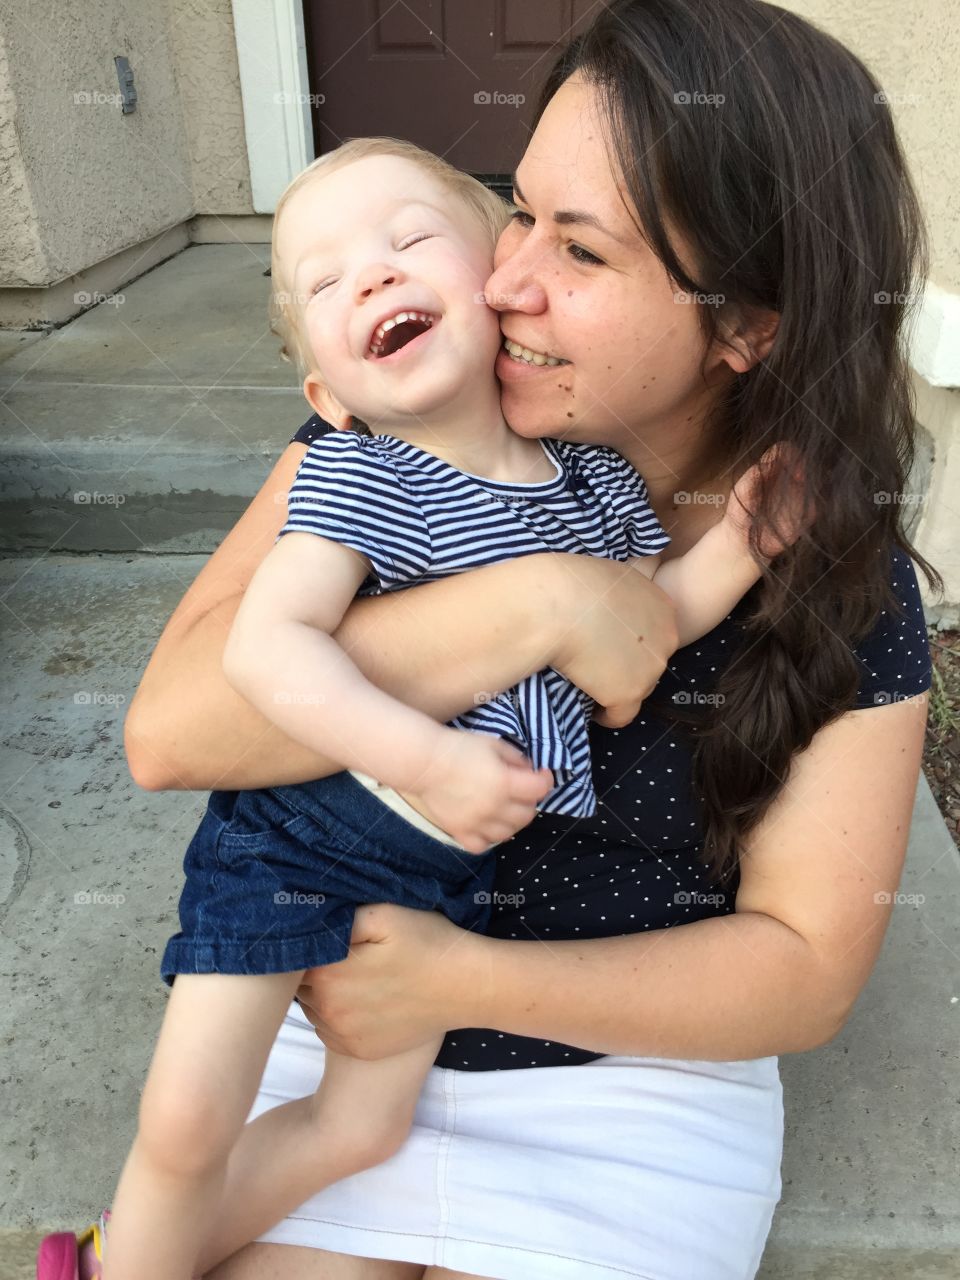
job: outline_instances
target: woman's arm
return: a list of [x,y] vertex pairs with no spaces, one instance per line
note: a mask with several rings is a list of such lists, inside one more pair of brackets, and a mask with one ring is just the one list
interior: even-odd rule
[[843,1026],[878,957],[902,870],[922,751],[927,694],[873,709],[853,711],[823,729],[794,761],[789,780],[744,850],[735,914],[648,933],[587,941],[502,940],[463,931],[437,915],[378,905],[359,912],[351,955],[344,964],[311,971],[300,1000],[324,1014],[314,1018],[325,1041],[335,1049],[370,1059],[398,1051],[447,1028],[480,1026],[611,1054],[704,1060],[735,1060],[808,1050],[830,1041]]
[[[380,688],[442,722],[549,664],[558,667],[604,706],[618,704],[619,723],[626,723],[658,679],[677,642],[671,605],[666,595],[624,564],[579,556],[537,554],[407,590],[353,603],[335,637],[363,673]],[[286,518],[286,496],[306,447],[291,443],[243,515],[205,565],[168,622],[147,667],[125,721],[125,744],[129,766],[136,783],[148,789],[238,789],[305,781],[334,771],[341,766],[291,740],[232,689],[221,670],[224,645],[244,592]]]

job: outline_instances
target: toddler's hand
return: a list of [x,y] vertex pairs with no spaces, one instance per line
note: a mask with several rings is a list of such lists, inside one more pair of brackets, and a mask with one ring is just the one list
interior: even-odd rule
[[765,482],[773,483],[773,478],[778,471],[783,475],[785,489],[784,499],[775,514],[780,536],[768,529],[764,531],[759,550],[766,560],[773,559],[794,543],[805,528],[812,524],[815,514],[805,490],[803,464],[799,450],[782,440],[767,450],[758,463],[748,469],[734,485],[724,516],[724,522],[747,547],[753,512],[758,508],[760,493]]
[[526,758],[517,748],[501,739],[482,734],[450,729],[444,747],[416,792],[404,792],[417,809],[449,834],[466,850],[473,853],[484,853],[490,846],[508,839],[532,820],[536,812],[536,804],[553,788],[553,776],[549,769],[534,770]]

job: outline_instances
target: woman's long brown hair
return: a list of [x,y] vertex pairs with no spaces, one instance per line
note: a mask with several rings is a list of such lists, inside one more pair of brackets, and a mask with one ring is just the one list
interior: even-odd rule
[[[736,478],[778,440],[798,449],[816,522],[788,551],[776,558],[753,593],[736,654],[717,682],[715,700],[702,715],[659,704],[656,711],[686,724],[692,740],[694,783],[703,816],[703,859],[713,880],[725,884],[735,875],[744,838],[758,824],[785,783],[792,757],[807,747],[816,732],[852,706],[862,670],[853,652],[884,611],[901,612],[890,586],[892,548],[899,546],[916,560],[932,588],[942,591],[942,579],[910,543],[903,527],[904,493],[915,447],[912,392],[903,329],[926,277],[927,253],[922,216],[882,89],[859,60],[840,43],[796,15],[757,0],[613,0],[553,66],[537,107],[537,119],[561,84],[576,71],[598,87],[605,103],[608,135],[641,231],[680,290],[693,295],[722,295],[724,305],[699,305],[706,339],[723,342],[734,317],[774,310],[781,319],[769,356],[738,377],[706,425],[706,476]],[[771,480],[760,495],[750,535],[755,548],[774,521],[783,480]],[[680,262],[667,226],[678,228],[694,260]]]

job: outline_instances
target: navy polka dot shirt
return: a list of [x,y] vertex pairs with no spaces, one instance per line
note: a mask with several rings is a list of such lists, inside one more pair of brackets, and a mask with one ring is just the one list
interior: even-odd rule
[[[697,855],[703,839],[691,777],[692,753],[682,731],[644,708],[632,724],[616,731],[591,723],[590,738],[598,806],[593,817],[576,820],[544,813],[497,850],[497,875],[489,935],[503,938],[557,940],[615,936],[670,927],[734,912],[738,874],[723,891],[709,881]],[[855,650],[862,672],[855,708],[873,707],[924,692],[931,684],[931,664],[918,582],[912,562],[897,548],[891,562],[892,584],[904,610],[903,617],[882,613],[872,632]],[[490,1029],[468,1028],[449,1032],[436,1059],[437,1066],[480,1071],[581,1064],[605,1056],[563,1044],[501,1033]],[[675,653],[650,699],[682,701],[682,693],[708,695],[738,642],[738,622],[748,606],[749,595],[712,632]],[[305,444],[329,427],[313,416],[293,438]]]

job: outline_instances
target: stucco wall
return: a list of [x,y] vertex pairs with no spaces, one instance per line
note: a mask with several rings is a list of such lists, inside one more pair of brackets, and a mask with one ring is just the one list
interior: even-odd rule
[[960,6],[953,0],[912,0],[908,6],[900,0],[788,0],[782,6],[813,21],[843,42],[869,65],[888,97],[926,215],[931,239],[931,280],[945,288],[960,293],[960,99],[956,86],[957,68],[960,64]]
[[170,0],[170,27],[187,135],[195,213],[203,215],[240,215],[253,213],[235,36],[230,0]]
[[[144,0],[86,0],[82,7],[63,4],[24,5],[16,0],[0,0],[0,23],[8,53],[5,91],[13,111],[25,178],[17,207],[6,211],[13,220],[33,220],[40,246],[25,256],[0,237],[0,285],[45,285],[63,279],[190,216],[194,204],[180,96],[174,74],[166,7]],[[113,96],[120,92],[112,57],[125,54],[134,69],[139,99],[137,112],[123,116]],[[0,172],[0,186],[6,186],[12,172],[6,162]]]

